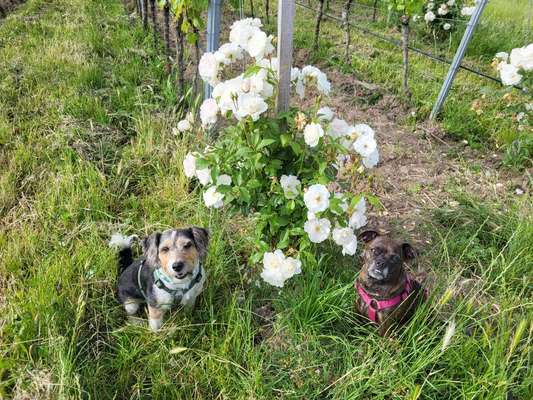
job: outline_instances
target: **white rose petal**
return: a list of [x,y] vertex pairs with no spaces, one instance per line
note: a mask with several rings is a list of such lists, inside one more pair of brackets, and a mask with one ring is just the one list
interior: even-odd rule
[[334,138],[339,138],[348,135],[350,131],[350,127],[346,121],[338,118],[334,118],[330,124],[327,131],[328,135]]
[[177,127],[178,131],[183,132],[190,130],[192,128],[191,124],[188,119],[185,119],[178,122]]
[[463,7],[461,10],[461,15],[464,16],[470,16],[474,13],[475,9],[475,7]]
[[318,120],[321,121],[331,121],[333,118],[334,114],[332,110],[328,107],[321,107],[317,112]]
[[434,21],[436,17],[434,13],[432,11],[428,11],[424,16],[424,20],[428,23]]
[[184,173],[186,177],[191,178],[196,176],[196,158],[193,154],[189,152],[185,157],[183,161],[183,163]]
[[199,62],[198,67],[198,71],[201,78],[206,82],[213,86],[218,83],[219,63],[216,56],[212,53],[206,52],[202,56]]
[[200,183],[204,186],[205,186],[212,183],[211,171],[209,167],[202,169],[197,169],[196,172],[196,176]]
[[215,99],[211,98],[204,100],[200,108],[200,118],[203,126],[206,127],[210,126],[216,123],[217,119],[217,116],[219,109]]
[[216,184],[217,186],[222,185],[227,186],[231,185],[232,181],[232,177],[226,174],[223,174],[218,176]]
[[319,219],[312,219],[307,221],[304,225],[304,230],[308,235],[311,242],[316,243],[320,243],[327,239],[330,233],[331,226],[331,222],[325,218]]
[[356,205],[350,218],[349,222],[349,226],[354,229],[359,229],[367,224],[366,211],[366,202],[363,196]]
[[516,67],[525,71],[529,71],[533,70],[533,43],[525,47],[521,48],[516,48],[511,51],[510,58],[510,63]]
[[450,23],[446,23],[443,25],[443,29],[445,30],[449,30],[451,29],[451,25]]
[[367,135],[361,136],[357,138],[353,145],[354,150],[362,156],[363,158],[368,157],[375,151],[377,147],[377,143],[373,137]]
[[258,120],[261,114],[268,110],[268,106],[262,97],[258,95],[251,93],[243,93],[238,96],[237,103],[237,108],[235,113],[235,117],[240,120],[250,115],[254,121]]
[[329,201],[330,193],[324,185],[320,184],[314,184],[309,187],[307,191],[304,195],[304,200],[305,204],[309,211],[316,213],[324,211],[329,207]]
[[206,207],[211,208],[211,207],[215,208],[219,208],[223,206],[223,199],[224,195],[216,191],[216,186],[213,186],[209,188],[203,193],[204,204],[205,202]]
[[292,175],[282,175],[280,179],[280,183],[284,191],[285,197],[288,199],[294,199],[298,196],[301,183],[296,176]]
[[365,168],[370,169],[375,167],[379,162],[379,152],[377,148],[368,156],[362,158],[362,162]]
[[316,123],[310,123],[305,126],[304,131],[304,139],[307,145],[314,147],[318,145],[320,138],[324,136],[324,131],[321,125]]
[[502,62],[498,66],[502,83],[507,86],[511,86],[520,83],[521,79],[522,79],[522,75],[518,73],[518,69],[515,65]]

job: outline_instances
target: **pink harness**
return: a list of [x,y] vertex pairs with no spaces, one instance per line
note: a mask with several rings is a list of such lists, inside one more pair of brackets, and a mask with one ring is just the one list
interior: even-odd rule
[[372,298],[356,280],[355,286],[359,294],[365,303],[368,307],[368,317],[371,321],[376,322],[376,312],[386,309],[391,308],[396,306],[405,300],[409,296],[413,289],[412,282],[407,275],[406,278],[404,289],[401,294],[398,295],[386,300],[377,300]]

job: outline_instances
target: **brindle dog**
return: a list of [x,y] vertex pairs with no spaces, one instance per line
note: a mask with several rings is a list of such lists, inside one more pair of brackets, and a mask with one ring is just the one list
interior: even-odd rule
[[385,336],[393,322],[404,323],[412,316],[416,307],[423,298],[423,291],[420,284],[407,273],[404,268],[404,262],[415,258],[415,252],[410,244],[399,242],[387,236],[379,234],[375,231],[365,231],[359,237],[365,244],[365,249],[363,253],[363,259],[364,263],[355,284],[358,294],[355,306],[358,313],[373,320],[379,327],[378,331],[381,336]]

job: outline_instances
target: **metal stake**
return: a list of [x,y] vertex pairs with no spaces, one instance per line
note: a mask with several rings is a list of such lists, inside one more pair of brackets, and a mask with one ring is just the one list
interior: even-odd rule
[[[220,26],[221,12],[221,8],[222,0],[210,0],[208,8],[207,36],[207,52],[213,52],[217,50],[219,46]],[[212,93],[213,88],[207,83],[204,83],[204,99],[210,98]]]
[[434,120],[440,111],[447,97],[463,58],[469,43],[483,11],[489,0],[480,0],[477,4],[464,33],[463,37],[457,50],[443,85],[430,115],[430,119]]

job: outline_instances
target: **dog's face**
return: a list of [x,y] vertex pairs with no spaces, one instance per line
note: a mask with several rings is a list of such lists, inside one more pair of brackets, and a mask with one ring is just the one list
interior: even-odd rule
[[148,265],[161,267],[166,275],[177,281],[184,279],[191,276],[193,271],[206,256],[209,238],[207,229],[196,227],[183,229],[170,229],[161,233],[156,232],[146,238],[142,242],[142,246]]
[[407,243],[401,243],[387,236],[381,235],[374,231],[365,231],[359,236],[366,245],[363,254],[364,264],[362,272],[375,281],[390,282],[399,278],[403,270],[403,262],[415,257],[415,250]]

